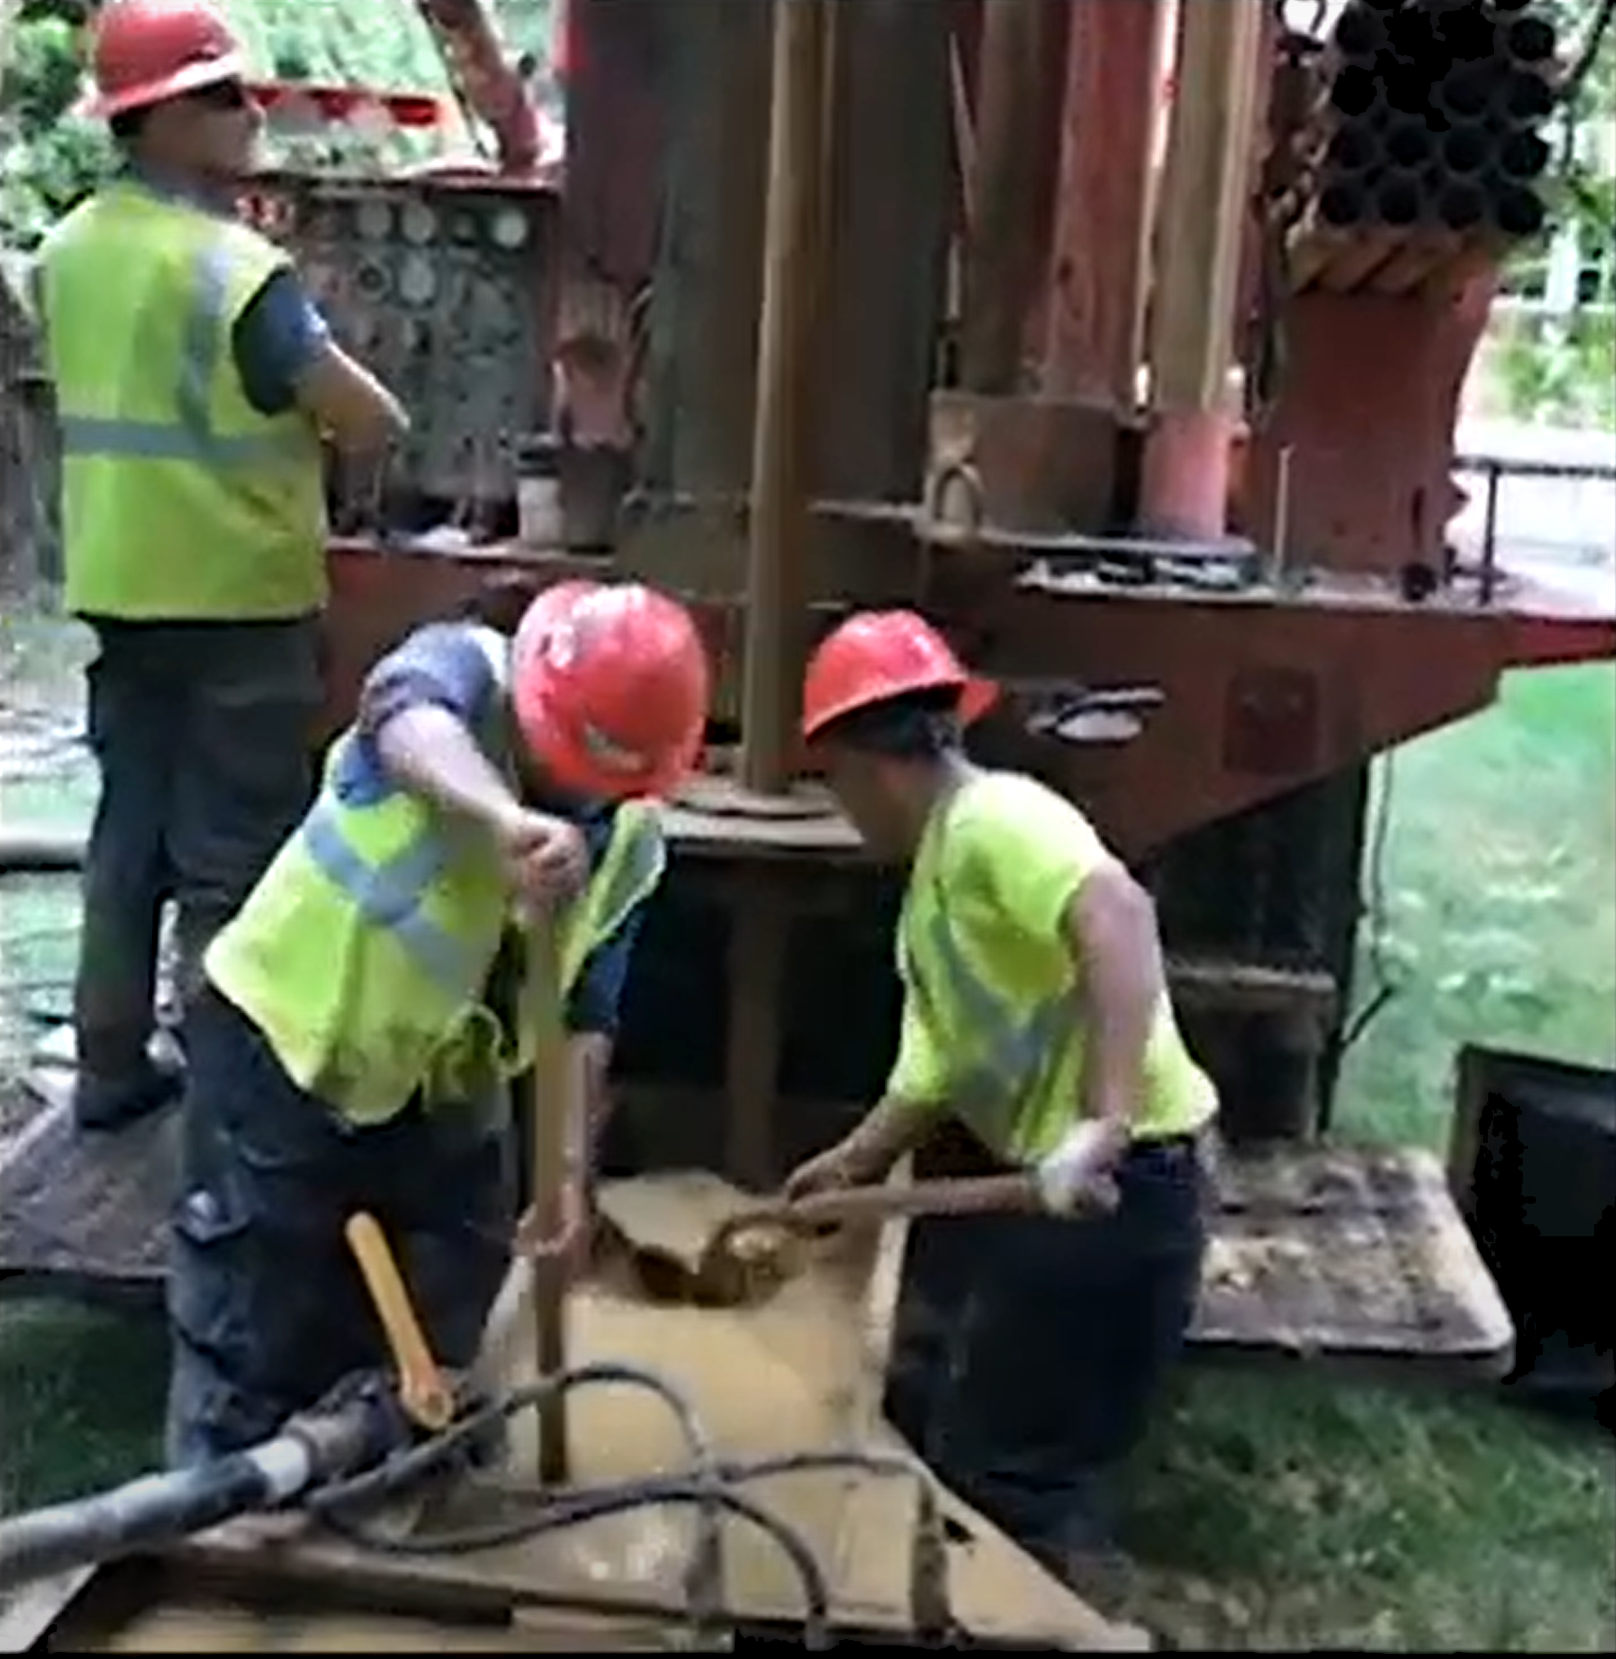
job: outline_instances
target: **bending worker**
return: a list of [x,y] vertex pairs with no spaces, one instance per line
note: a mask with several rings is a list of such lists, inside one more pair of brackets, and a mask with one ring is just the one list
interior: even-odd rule
[[515,1215],[508,1156],[508,1082],[531,1064],[536,1036],[524,916],[558,919],[572,1065],[584,1076],[568,1171],[569,1214],[581,1218],[620,995],[643,906],[666,863],[658,815],[640,799],[669,791],[696,760],[708,706],[708,663],[689,614],[673,600],[640,586],[569,582],[547,590],[528,607],[513,640],[472,622],[432,624],[414,633],[371,671],[355,725],[335,741],[317,801],[205,959],[205,983],[188,1015],[189,1082],[182,1187],[174,1220],[169,1288],[173,1352],[169,1421],[170,1461],[185,1464],[258,1442],[348,1374],[384,1364],[386,1350],[343,1236],[348,1217],[367,1209],[394,1244],[437,1358],[454,1369],[469,1365],[509,1261]]
[[33,283],[56,395],[62,450],[62,518],[67,609],[93,626],[99,652],[88,670],[88,727],[102,782],[88,853],[75,1013],[79,1076],[74,1109],[84,1128],[114,1128],[161,1104],[178,1089],[177,1063],[152,1052],[159,915],[166,898],[176,899],[181,995],[194,981],[206,941],[237,907],[307,806],[313,786],[311,743],[322,692],[316,632],[326,593],[322,432],[342,451],[376,454],[407,422],[395,398],[335,345],[282,250],[235,218],[235,192],[251,166],[261,118],[243,82],[243,54],[220,14],[195,0],[121,0],[100,10],[92,38],[95,94],[88,108],[107,121],[125,162],[115,178],[65,217],[43,245]]
[[[1139,1438],[1155,1386],[1181,1344],[1195,1304],[1204,1245],[1200,1137],[1216,1116],[1215,1087],[1187,1053],[1169,1005],[1152,903],[1074,805],[1028,776],[973,767],[962,751],[961,730],[993,701],[993,687],[969,677],[944,641],[914,613],[855,615],[821,644],[806,671],[804,731],[841,805],[873,850],[910,867],[896,950],[905,994],[898,1054],[883,1098],[841,1142],[799,1167],[786,1183],[790,1195],[879,1181],[952,1115],[1001,1163],[1036,1172],[1042,1213],[926,1220],[911,1232],[887,1412],[912,1445],[960,1494],[1059,1573],[1077,1569],[1105,1548],[1105,1479]],[[1112,1185],[1116,1203],[1098,1214],[1078,1208],[1081,1194]]]

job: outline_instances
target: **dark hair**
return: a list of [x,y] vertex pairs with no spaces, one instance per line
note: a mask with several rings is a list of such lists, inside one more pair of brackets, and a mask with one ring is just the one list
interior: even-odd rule
[[940,760],[962,748],[962,732],[958,714],[959,688],[938,688],[902,695],[857,709],[829,723],[819,734],[821,740],[892,759],[919,761]]
[[503,574],[486,579],[474,594],[453,609],[452,616],[456,619],[476,622],[507,636],[514,636],[525,612],[540,590],[539,585],[526,576]]

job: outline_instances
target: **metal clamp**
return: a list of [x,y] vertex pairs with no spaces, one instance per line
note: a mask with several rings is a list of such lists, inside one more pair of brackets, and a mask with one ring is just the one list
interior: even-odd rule
[[933,469],[926,479],[916,528],[921,538],[935,545],[961,547],[972,546],[980,541],[986,515],[984,486],[979,470],[968,462],[954,460],[945,462]]
[[1142,733],[1146,717],[1164,704],[1166,696],[1158,685],[1087,687],[1066,682],[1011,679],[1003,683],[1006,693],[1032,706],[1023,723],[1028,734],[1074,744],[1113,744],[1131,741]]

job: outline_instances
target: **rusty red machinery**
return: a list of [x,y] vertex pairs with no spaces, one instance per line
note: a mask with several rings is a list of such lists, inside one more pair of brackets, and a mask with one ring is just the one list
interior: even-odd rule
[[[718,665],[706,774],[669,814],[677,857],[646,934],[619,1048],[624,1162],[696,1161],[762,1186],[881,1087],[897,1014],[889,935],[900,883],[870,862],[814,785],[793,737],[800,666],[814,637],[854,604],[917,603],[1010,692],[976,738],[982,759],[1032,770],[1076,799],[1154,887],[1184,1022],[1221,1084],[1231,1140],[1305,1136],[1324,1124],[1351,1017],[1369,762],[1401,742],[1487,707],[1508,668],[1612,655],[1616,623],[1451,549],[1457,404],[1511,238],[1533,222],[1534,126],[1561,96],[1555,38],[1530,8],[1358,0],[1325,41],[1290,26],[1285,9],[1207,0],[874,0],[770,7],[769,0],[570,0],[558,29],[567,114],[564,177],[538,155],[539,113],[483,6],[420,0],[471,111],[495,136],[491,161],[263,173],[245,206],[288,246],[338,331],[407,401],[414,430],[382,476],[333,478],[327,734],[347,718],[367,666],[414,624],[468,607],[509,612],[542,585],[576,574],[644,576],[690,599]],[[423,130],[434,110],[409,95],[281,85],[265,101],[337,120],[374,105]],[[561,393],[586,365],[620,408],[586,431]],[[559,497],[559,528],[524,525],[523,497]]]
[[[457,185],[480,209],[519,202],[533,229],[510,270],[526,269],[529,318],[504,435],[549,420],[547,358],[580,286],[611,295],[646,363],[642,425],[613,548],[533,549],[515,536],[513,460],[461,457],[403,510],[431,514],[456,492],[467,548],[398,554],[399,516],[334,542],[333,721],[376,652],[413,622],[474,598],[497,569],[528,586],[585,568],[646,574],[695,600],[721,668],[713,749],[747,774],[676,886],[738,918],[714,924],[740,984],[779,983],[764,929],[820,928],[852,857],[812,814],[785,731],[794,670],[813,633],[851,603],[918,600],[1015,693],[981,740],[987,757],[1033,770],[1069,792],[1155,881],[1187,1009],[1226,1086],[1236,1131],[1299,1130],[1324,1111],[1349,999],[1368,760],[1400,742],[1486,707],[1508,667],[1611,654],[1612,627],[1495,570],[1466,570],[1450,548],[1458,395],[1489,311],[1508,221],[1390,223],[1372,204],[1345,226],[1321,213],[1355,140],[1407,145],[1408,118],[1339,108],[1368,59],[1352,31],[1396,9],[1355,7],[1330,42],[1307,41],[1274,12],[1235,21],[1153,0],[843,7],[802,41],[820,97],[798,99],[796,142],[818,147],[812,176],[768,177],[771,38],[766,4],[639,7],[575,0],[566,12],[568,153],[559,196],[534,181],[523,122],[468,7],[423,7],[482,68],[473,98],[501,134],[502,173]],[[824,1078],[781,1084],[812,1040],[802,1015],[741,1004],[709,1032],[708,1080],[734,1100],[847,1093]],[[890,1007],[884,954],[871,945],[863,970],[775,994],[795,1007]],[[762,252],[770,206],[815,270],[769,309]],[[761,356],[778,364],[808,417],[777,412],[774,439],[759,438]],[[626,1038],[625,1065],[660,1072],[660,1020],[648,991]],[[1420,99],[1455,80],[1430,9],[1408,6],[1427,43]],[[1540,60],[1488,35],[1506,73],[1545,86]],[[738,1127],[756,1176],[782,1155]],[[1231,404],[1226,372],[1246,366],[1244,408]],[[589,456],[562,451],[563,486]],[[423,185],[366,185],[400,199]]]
[[[333,477],[327,734],[347,718],[366,668],[413,625],[462,610],[511,617],[532,592],[573,575],[645,577],[690,600],[718,666],[704,775],[667,810],[674,862],[646,924],[617,1055],[619,1100],[606,1155],[615,1173],[695,1165],[761,1189],[881,1088],[898,1016],[890,937],[902,881],[872,863],[814,782],[794,736],[800,666],[814,639],[852,605],[902,603],[924,608],[1009,693],[975,739],[981,759],[1033,771],[1075,799],[1154,887],[1184,1021],[1221,1084],[1231,1141],[1297,1140],[1324,1124],[1350,1016],[1370,761],[1402,742],[1487,707],[1509,668],[1616,656],[1616,623],[1451,549],[1457,404],[1537,162],[1530,129],[1558,96],[1556,44],[1525,5],[1358,3],[1323,41],[1291,26],[1285,8],[1205,0],[707,0],[570,0],[562,16],[566,160],[545,167],[526,81],[476,0],[417,0],[497,152],[485,165],[427,163],[402,176],[274,170],[253,181],[248,211],[288,245],[335,327],[412,408],[413,432],[381,476]],[[1302,1149],[1291,1163],[1231,1159],[1195,1341],[1211,1348],[1420,1358],[1501,1371],[1510,1326],[1436,1168],[1397,1154]],[[90,1152],[43,1132],[17,1213],[51,1260],[0,1268],[152,1284],[161,1274],[161,1179],[129,1180],[143,1153],[126,1142],[90,1184],[122,1182],[143,1212],[122,1251],[35,1202]],[[1246,1266],[1285,1234],[1303,1265],[1265,1300]],[[612,419],[585,422],[568,396],[585,378],[620,405]],[[356,102],[333,88],[270,90],[340,118]],[[1359,96],[1392,48],[1401,69],[1380,103]],[[1411,133],[1412,110],[1429,105],[1448,126],[1431,145]],[[969,1145],[930,1148],[932,1171],[969,1166]],[[1352,1275],[1361,1264],[1400,1288],[1377,1302]],[[382,98],[404,126],[427,112]]]

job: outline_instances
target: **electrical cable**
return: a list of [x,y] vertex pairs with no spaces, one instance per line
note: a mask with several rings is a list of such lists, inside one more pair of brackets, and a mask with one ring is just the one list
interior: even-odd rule
[[615,1488],[572,1488],[540,1513],[502,1524],[404,1538],[369,1531],[328,1512],[323,1518],[334,1531],[365,1548],[395,1555],[467,1554],[527,1541],[553,1532],[642,1508],[689,1505],[722,1509],[743,1518],[771,1537],[790,1563],[802,1586],[804,1645],[815,1650],[828,1646],[829,1584],[814,1554],[798,1529],[761,1504],[730,1489],[668,1480],[649,1479]]
[[535,1409],[554,1395],[595,1384],[618,1384],[654,1393],[668,1408],[676,1420],[694,1469],[682,1482],[700,1512],[683,1583],[692,1620],[701,1627],[715,1619],[723,1600],[720,1514],[725,1508],[709,1442],[690,1403],[678,1389],[657,1374],[622,1362],[596,1362],[534,1383],[477,1409],[458,1423],[361,1476],[328,1485],[305,1499],[304,1509],[323,1516],[334,1529],[372,1548],[386,1548],[385,1541],[369,1534],[341,1515],[341,1510],[369,1498],[380,1497],[451,1462],[481,1436],[499,1430],[524,1409]]
[[[805,1642],[814,1648],[826,1645],[830,1588],[802,1533],[760,1502],[734,1490],[736,1485],[792,1473],[848,1468],[917,1478],[922,1492],[921,1530],[940,1530],[939,1510],[924,1471],[911,1460],[892,1454],[842,1452],[793,1454],[746,1464],[718,1464],[693,1409],[678,1390],[656,1374],[625,1364],[597,1363],[536,1382],[475,1410],[457,1424],[366,1473],[334,1482],[308,1495],[300,1506],[350,1542],[383,1553],[418,1556],[473,1553],[510,1545],[610,1516],[652,1506],[691,1505],[700,1515],[684,1582],[692,1619],[699,1624],[712,1622],[722,1605],[720,1514],[731,1513],[769,1535],[789,1562],[803,1589]],[[510,1489],[510,1498],[532,1500],[534,1512],[483,1525],[401,1537],[372,1530],[351,1513],[355,1506],[397,1490],[452,1462],[479,1438],[560,1392],[608,1382],[654,1392],[673,1412],[695,1468],[688,1471],[555,1491]]]
[[463,1416],[458,1422],[365,1473],[323,1486],[305,1500],[304,1507],[314,1514],[381,1497],[448,1464],[458,1453],[470,1450],[472,1443],[526,1410],[538,1408],[554,1394],[596,1384],[614,1384],[645,1389],[665,1402],[677,1421],[691,1461],[703,1476],[716,1475],[710,1444],[692,1407],[679,1390],[656,1374],[625,1363],[596,1362],[528,1384]]
[[[921,1533],[940,1531],[940,1512],[925,1470],[899,1454],[846,1451],[797,1453],[745,1463],[717,1463],[695,1414],[678,1390],[653,1373],[622,1364],[599,1363],[529,1385],[476,1410],[458,1424],[365,1474],[333,1483],[308,1496],[302,1507],[352,1543],[383,1553],[418,1556],[468,1554],[524,1542],[549,1533],[642,1508],[689,1504],[699,1509],[700,1526],[685,1577],[693,1621],[708,1622],[718,1613],[719,1515],[726,1512],[743,1519],[770,1537],[788,1560],[803,1589],[805,1645],[816,1648],[828,1644],[829,1586],[801,1531],[735,1486],[791,1474],[849,1469],[916,1478],[922,1495]],[[534,1512],[481,1525],[400,1537],[372,1530],[350,1512],[356,1504],[394,1491],[449,1463],[483,1434],[562,1391],[605,1382],[643,1388],[664,1400],[678,1421],[694,1470],[556,1491],[507,1489],[512,1499],[532,1501]]]
[[1385,864],[1390,829],[1394,774],[1394,752],[1389,751],[1380,758],[1380,777],[1366,863],[1366,892],[1362,901],[1367,927],[1366,954],[1374,989],[1346,1026],[1339,1043],[1338,1057],[1346,1054],[1403,989],[1385,961],[1385,947],[1387,934]]

